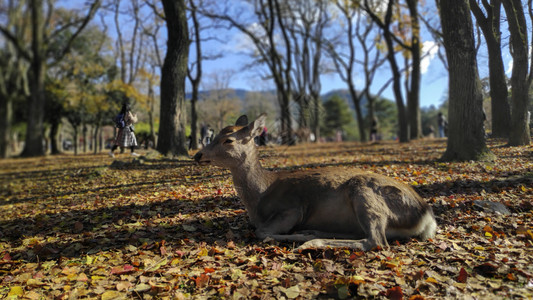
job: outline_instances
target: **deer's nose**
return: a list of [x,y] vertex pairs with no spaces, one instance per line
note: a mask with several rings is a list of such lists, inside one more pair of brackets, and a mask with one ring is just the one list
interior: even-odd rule
[[200,162],[202,155],[203,154],[199,152],[197,154],[196,152],[196,156],[195,154],[193,158],[196,162]]

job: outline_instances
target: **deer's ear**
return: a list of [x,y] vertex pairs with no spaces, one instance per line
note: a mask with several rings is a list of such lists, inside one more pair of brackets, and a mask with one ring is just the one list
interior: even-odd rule
[[248,126],[248,129],[250,133],[250,136],[253,137],[259,136],[263,131],[266,123],[266,114],[262,113],[255,121],[251,122]]
[[235,124],[235,126],[244,126],[248,125],[248,117],[245,115],[241,115],[237,120]]

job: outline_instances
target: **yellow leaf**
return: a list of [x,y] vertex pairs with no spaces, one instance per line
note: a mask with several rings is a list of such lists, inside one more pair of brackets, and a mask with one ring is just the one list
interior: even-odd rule
[[13,296],[22,296],[24,292],[22,286],[12,286],[8,294],[8,297]]
[[94,259],[94,258],[88,255],[86,255],[86,264],[89,265],[93,263]]
[[107,291],[103,293],[101,297],[101,300],[111,300],[119,299],[123,299],[127,298],[121,293],[117,291]]
[[44,285],[44,283],[38,279],[35,279],[31,278],[27,280],[26,285],[29,286],[37,286]]
[[199,257],[208,256],[208,252],[209,253],[207,249],[205,248],[203,248],[199,251],[198,256]]
[[485,237],[490,238],[492,238],[493,235],[489,232],[485,232]]
[[158,261],[158,262],[149,266],[145,269],[145,271],[150,272],[156,271],[157,270],[161,267],[167,264],[168,262],[169,261],[165,258]]
[[437,284],[438,282],[435,278],[431,277],[428,277],[426,280],[426,282],[433,283]]
[[108,277],[100,276],[91,276],[91,280],[95,281],[102,280],[106,279]]

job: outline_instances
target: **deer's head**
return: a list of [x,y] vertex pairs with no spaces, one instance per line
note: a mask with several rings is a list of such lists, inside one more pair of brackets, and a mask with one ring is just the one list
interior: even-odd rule
[[201,165],[206,165],[211,164],[222,167],[231,168],[237,167],[243,164],[250,158],[256,160],[257,150],[253,139],[261,134],[265,126],[266,115],[262,114],[254,121],[248,124],[248,118],[244,115],[238,118],[234,126],[229,126],[221,130],[211,143],[197,153],[194,157],[195,161]]

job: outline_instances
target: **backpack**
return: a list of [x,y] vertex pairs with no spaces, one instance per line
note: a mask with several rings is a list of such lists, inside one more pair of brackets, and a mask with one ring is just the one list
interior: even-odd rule
[[115,127],[120,128],[124,128],[126,126],[124,118],[124,114],[123,113],[119,113],[114,119]]

